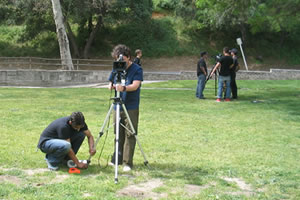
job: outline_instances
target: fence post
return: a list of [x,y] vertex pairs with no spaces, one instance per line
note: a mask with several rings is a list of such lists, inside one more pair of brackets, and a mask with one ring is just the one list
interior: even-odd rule
[[32,65],[32,60],[30,56],[29,58],[30,69],[31,71]]

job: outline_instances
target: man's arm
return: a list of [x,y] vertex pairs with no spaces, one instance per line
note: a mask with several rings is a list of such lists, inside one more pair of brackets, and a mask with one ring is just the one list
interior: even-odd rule
[[89,150],[90,155],[93,156],[96,152],[96,150],[94,146],[94,138],[91,133],[90,130],[85,130],[84,133],[87,137],[88,138]]
[[220,67],[221,65],[221,63],[219,61],[214,68],[210,75],[210,79],[214,73],[215,73],[216,69]]
[[[141,83],[141,81],[139,80],[134,80],[132,84],[125,86],[120,85],[122,84],[117,84],[116,89],[117,91],[124,92],[125,90],[128,92],[134,91],[138,89],[140,87]],[[126,89],[125,88],[126,86]]]
[[204,67],[202,66],[201,65],[200,69],[205,76],[207,75],[207,74]]
[[[77,166],[79,168],[87,168],[88,166],[87,164],[80,162],[79,161],[74,152],[72,148],[71,148],[69,152],[68,153],[69,158],[74,161],[74,162]],[[66,140],[71,143],[70,139],[70,138]]]

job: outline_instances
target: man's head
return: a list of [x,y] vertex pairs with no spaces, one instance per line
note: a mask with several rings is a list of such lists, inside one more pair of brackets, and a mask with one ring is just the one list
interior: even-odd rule
[[83,114],[81,113],[83,112],[77,111],[79,112],[74,112],[71,114],[69,123],[72,127],[74,129],[78,131],[85,125],[85,119]]
[[236,48],[234,48],[230,50],[231,55],[237,55],[238,51]]
[[136,56],[140,58],[141,56],[142,58],[142,50],[140,49],[136,49],[135,52]]
[[115,46],[111,54],[113,58],[117,60],[121,54],[123,57],[125,62],[126,62],[131,59],[131,53],[130,48],[122,44],[118,44],[120,45]]
[[229,54],[230,52],[229,53],[229,48],[228,47],[224,47],[223,50],[223,52],[224,56],[225,54]]
[[203,58],[207,56],[207,52],[205,51],[203,52],[202,53],[201,51],[200,56]]

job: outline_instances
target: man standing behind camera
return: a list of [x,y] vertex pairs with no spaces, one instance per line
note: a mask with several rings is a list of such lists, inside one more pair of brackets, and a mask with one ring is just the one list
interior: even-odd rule
[[218,83],[218,87],[217,102],[221,102],[223,87],[225,81],[226,84],[226,90],[225,97],[225,101],[230,101],[231,90],[230,85],[230,79],[231,81],[230,73],[230,69],[233,65],[233,60],[229,52],[229,48],[228,47],[224,47],[223,50],[224,57],[223,55],[219,61],[218,61],[211,74],[211,77],[217,69],[217,68],[221,67],[220,68]]
[[205,99],[203,92],[205,87],[205,83],[207,74],[207,68],[206,64],[207,56],[207,52],[201,52],[201,57],[197,64],[197,73],[198,81],[196,91],[196,97],[200,99]]
[[[138,131],[139,108],[140,98],[140,91],[141,83],[143,80],[143,71],[141,67],[131,61],[131,54],[130,50],[127,46],[123,45],[118,45],[114,47],[112,53],[112,57],[117,60],[121,55],[126,64],[125,82],[125,86],[117,84],[116,80],[117,76],[114,76],[114,71],[110,74],[109,81],[110,81],[109,88],[110,90],[113,89],[120,92],[120,96],[128,112],[130,118],[137,135]],[[136,142],[136,137],[128,130],[131,130],[129,122],[123,110],[120,110],[120,123],[127,127],[120,126],[119,133],[119,141],[118,164],[123,164],[123,171],[130,171],[133,166],[133,159]],[[114,152],[110,165],[115,164],[115,154]]]

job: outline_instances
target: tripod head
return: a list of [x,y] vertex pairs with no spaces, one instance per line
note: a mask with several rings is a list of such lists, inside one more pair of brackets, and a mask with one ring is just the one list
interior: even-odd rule
[[116,81],[118,83],[122,83],[122,79],[125,79],[127,64],[123,59],[123,55],[121,54],[120,54],[118,59],[116,60],[118,61],[113,62],[113,81],[116,75],[117,78]]

